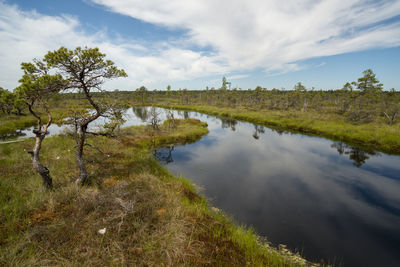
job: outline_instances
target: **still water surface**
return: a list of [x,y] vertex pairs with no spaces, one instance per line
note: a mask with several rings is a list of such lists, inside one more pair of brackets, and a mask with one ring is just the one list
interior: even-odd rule
[[213,205],[223,210],[237,221],[253,227],[275,245],[286,244],[289,248],[301,250],[303,255],[310,260],[319,260],[344,266],[400,266],[400,157],[365,150],[323,138],[279,132],[260,126],[232,120],[221,119],[197,113],[189,112],[186,116],[197,118],[208,123],[210,133],[196,143],[158,151],[157,155],[175,175],[181,174],[203,188],[203,192]]
[[[192,117],[207,122],[210,133],[195,143],[187,145],[161,149],[154,152],[158,159],[163,162],[170,171],[177,175],[182,175],[201,187],[203,193],[215,207],[219,208],[239,222],[252,227],[261,235],[266,236],[274,245],[285,244],[292,250],[300,250],[307,259],[315,261],[321,260],[343,266],[400,266],[400,157],[365,150],[323,138],[313,137],[276,131],[258,125],[227,119],[222,119],[197,113],[174,111],[175,118]],[[127,121],[124,126],[143,124],[148,120],[149,108],[132,108],[127,111]],[[67,127],[52,125],[51,134],[57,134]],[[159,108],[161,117],[165,120],[165,113]]]

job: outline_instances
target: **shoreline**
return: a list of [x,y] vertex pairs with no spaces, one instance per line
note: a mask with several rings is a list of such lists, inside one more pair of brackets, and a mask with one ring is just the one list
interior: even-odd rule
[[[251,123],[259,124],[268,127],[272,129],[286,131],[297,134],[301,134],[330,139],[334,141],[340,141],[366,149],[379,151],[391,155],[400,155],[400,133],[392,134],[389,138],[384,131],[379,128],[366,130],[364,125],[354,125],[347,123],[343,123],[333,126],[328,123],[336,124],[336,121],[312,121],[302,120],[285,121],[285,119],[293,119],[288,117],[282,119],[280,122],[277,118],[264,116],[269,112],[251,111],[242,109],[226,108],[221,108],[210,106],[182,105],[158,103],[148,104],[148,105],[179,110],[191,111],[224,118],[229,118]],[[383,138],[384,141],[374,138],[374,134]],[[364,135],[360,134],[365,131]],[[324,123],[326,126],[324,130]]]

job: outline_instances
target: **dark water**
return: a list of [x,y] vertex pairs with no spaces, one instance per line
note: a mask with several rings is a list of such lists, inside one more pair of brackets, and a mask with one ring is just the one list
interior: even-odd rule
[[[189,145],[160,149],[155,154],[174,174],[181,174],[203,188],[203,193],[210,201],[212,205],[221,209],[239,222],[254,227],[258,233],[268,238],[274,245],[285,244],[293,250],[300,250],[307,259],[315,261],[322,261],[344,266],[400,266],[400,157],[365,150],[327,139],[274,131],[265,127],[232,120],[220,119],[196,113],[174,111],[175,118],[186,117],[195,117],[208,123],[210,133],[199,141]],[[149,108],[134,108],[128,110],[127,121],[124,126],[142,124],[149,120]],[[55,135],[66,127],[51,126],[50,132]],[[161,118],[165,120],[165,112],[159,109]]]
[[208,123],[210,133],[194,144],[158,150],[157,157],[164,162],[173,173],[181,174],[203,188],[203,192],[210,200],[212,205],[220,208],[239,222],[255,228],[258,233],[266,237],[274,244],[286,244],[289,248],[301,250],[303,255],[310,260],[326,262],[344,266],[400,266],[400,157],[365,150],[327,139],[274,131],[265,127],[232,120],[224,120],[196,113],[186,113],[186,116],[198,118]]

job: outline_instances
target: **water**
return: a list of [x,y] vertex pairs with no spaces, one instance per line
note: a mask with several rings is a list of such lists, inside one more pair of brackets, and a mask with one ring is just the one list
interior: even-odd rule
[[204,195],[208,197],[212,205],[221,209],[239,222],[253,227],[275,245],[286,244],[289,248],[301,250],[303,255],[310,260],[322,260],[344,266],[400,266],[400,157],[365,150],[322,138],[279,132],[260,126],[232,120],[223,120],[196,113],[188,113],[190,117],[198,118],[208,123],[210,133],[196,143],[158,151],[160,158],[174,174],[181,174],[203,188]]
[[[285,244],[290,248],[300,250],[307,259],[316,261],[321,260],[346,266],[400,266],[400,157],[365,150],[328,139],[275,131],[268,128],[234,120],[220,119],[199,113],[174,111],[175,118],[188,117],[197,118],[208,123],[210,133],[196,143],[157,150],[155,154],[175,175],[181,174],[203,188],[202,192],[210,201],[212,205],[219,208],[239,222],[254,227],[259,234],[267,237],[274,245]],[[127,121],[124,126],[143,124],[148,120],[149,108],[134,108],[127,111]],[[61,132],[66,126],[50,129],[51,134]],[[161,112],[161,119],[165,119],[165,113]]]

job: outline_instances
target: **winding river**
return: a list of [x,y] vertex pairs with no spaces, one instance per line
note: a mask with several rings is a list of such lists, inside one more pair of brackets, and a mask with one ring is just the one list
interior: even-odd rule
[[[199,186],[212,205],[222,210],[238,222],[253,227],[261,236],[266,236],[273,245],[286,244],[288,248],[299,251],[307,260],[324,262],[344,266],[400,266],[400,157],[363,149],[327,139],[273,130],[259,125],[227,119],[223,119],[192,112],[173,111],[176,118],[185,117],[197,118],[208,123],[209,134],[193,144],[159,149],[153,153],[172,173],[186,177]],[[142,124],[147,121],[149,108],[130,108],[125,126]],[[63,130],[63,126],[50,128],[51,134],[56,134]],[[163,109],[159,109],[162,118],[166,118]]]

